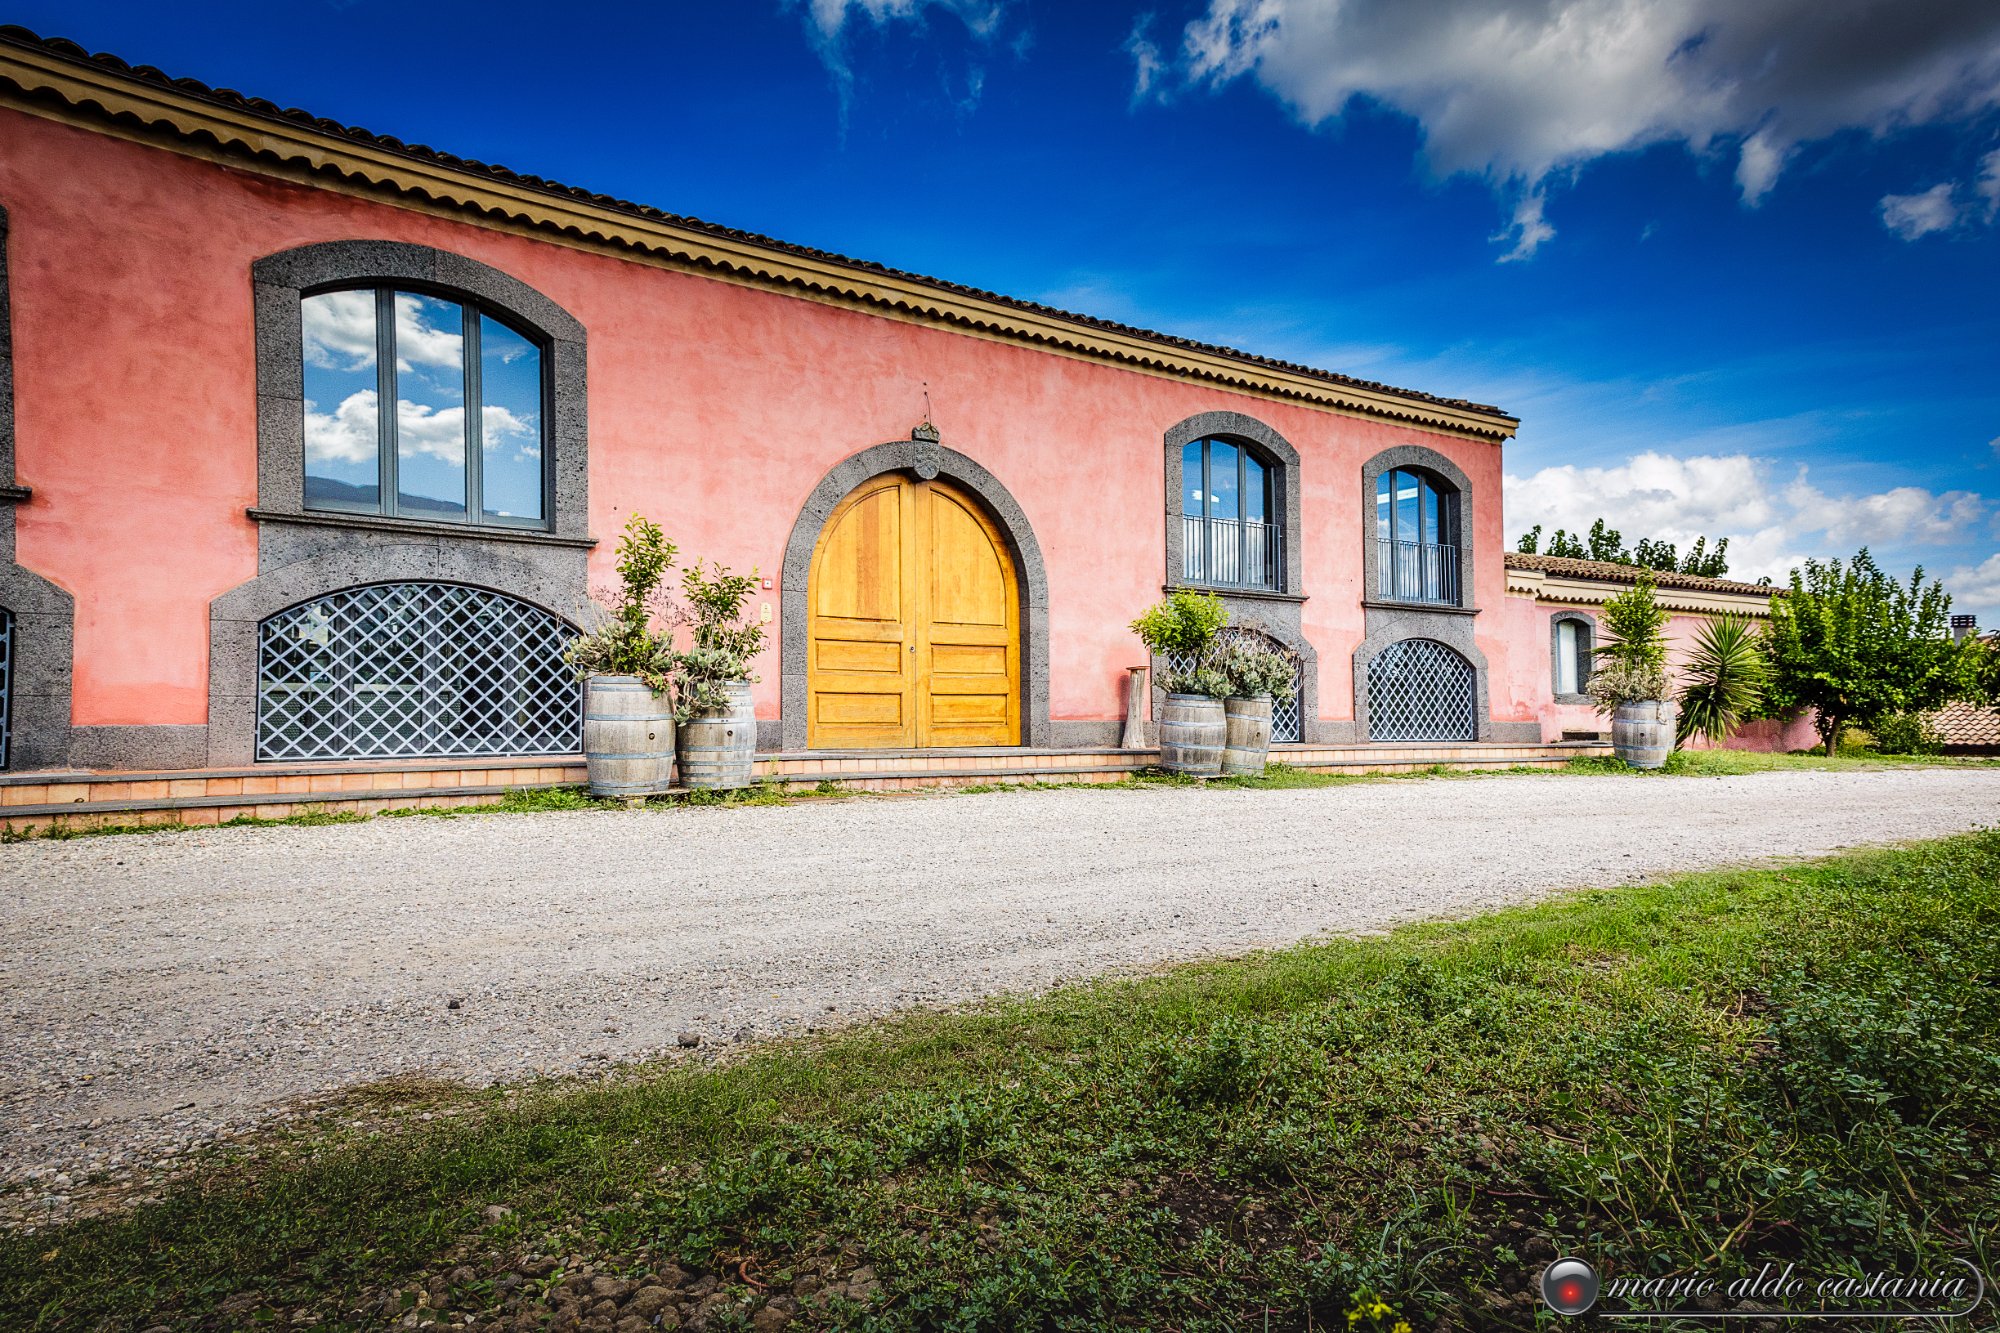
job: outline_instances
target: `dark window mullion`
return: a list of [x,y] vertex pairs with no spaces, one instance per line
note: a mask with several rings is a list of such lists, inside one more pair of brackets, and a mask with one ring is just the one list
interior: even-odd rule
[[1237,470],[1236,489],[1238,512],[1236,536],[1238,550],[1234,583],[1241,585],[1248,582],[1247,557],[1248,553],[1247,525],[1247,468],[1248,450],[1239,443],[1236,449],[1236,464]]
[[380,509],[385,515],[396,516],[398,512],[399,489],[398,468],[399,463],[394,294],[392,288],[376,288],[378,387],[378,428],[381,445],[380,474],[381,498]]
[[468,523],[484,522],[483,497],[483,454],[481,329],[479,311],[468,301],[463,306],[463,333],[462,346],[465,405],[464,415],[466,442],[466,515]]

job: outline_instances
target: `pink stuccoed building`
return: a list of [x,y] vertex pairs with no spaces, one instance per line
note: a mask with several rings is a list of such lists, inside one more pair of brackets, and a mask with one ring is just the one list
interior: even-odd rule
[[[618,534],[633,513],[656,519],[688,555],[760,575],[754,607],[772,631],[755,692],[763,772],[894,785],[949,774],[1122,773],[1144,758],[1119,746],[1128,669],[1145,663],[1127,622],[1172,586],[1218,590],[1240,632],[1264,636],[1297,664],[1299,699],[1278,721],[1295,763],[1337,766],[1554,761],[1606,728],[1575,696],[1575,657],[1619,571],[1509,555],[1503,538],[1502,447],[1518,423],[1503,411],[1148,332],[706,224],[398,142],[7,29],[0,32],[0,587],[7,778],[14,806],[172,809],[191,820],[312,799],[468,799],[577,773],[578,689],[558,660],[565,638],[602,611]],[[1765,589],[1670,577],[1661,593],[1684,618],[1767,608]],[[1805,743],[1767,727],[1756,744]]]

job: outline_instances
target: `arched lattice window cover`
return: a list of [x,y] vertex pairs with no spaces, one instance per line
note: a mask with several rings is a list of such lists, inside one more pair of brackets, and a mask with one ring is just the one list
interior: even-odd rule
[[11,692],[14,658],[14,618],[10,611],[0,607],[0,770],[9,767],[11,751]]
[[[1273,703],[1272,738],[1274,742],[1300,742],[1304,740],[1302,713],[1303,685],[1302,664],[1299,656],[1274,639],[1248,627],[1231,626],[1223,629],[1218,637],[1218,648],[1234,640],[1247,639],[1257,647],[1278,653],[1290,662],[1293,670],[1294,690],[1291,700]],[[1193,654],[1176,653],[1166,656],[1166,666],[1182,671],[1193,665]]]
[[486,590],[444,583],[388,583],[341,590],[277,613],[260,624],[257,753],[259,760],[319,760],[432,756],[569,754],[581,748],[581,690],[560,654],[576,631],[558,617],[520,600]]
[[1414,638],[1390,643],[1368,666],[1369,734],[1372,741],[1456,742],[1477,740],[1475,671],[1470,662],[1450,648],[1433,640]]

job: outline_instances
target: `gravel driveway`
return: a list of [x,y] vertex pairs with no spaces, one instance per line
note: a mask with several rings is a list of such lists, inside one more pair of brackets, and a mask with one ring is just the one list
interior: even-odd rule
[[299,1095],[418,1069],[479,1082],[574,1070],[671,1048],[684,1030],[713,1045],[1098,973],[1481,910],[1566,888],[2000,825],[2000,770],[1894,770],[1672,780],[1563,776],[1417,781],[1287,791],[1063,790],[814,803],[777,807],[386,820],[343,826],[228,829],[0,846],[0,1186],[33,1183],[33,1198],[62,1194],[87,1171],[136,1169]]

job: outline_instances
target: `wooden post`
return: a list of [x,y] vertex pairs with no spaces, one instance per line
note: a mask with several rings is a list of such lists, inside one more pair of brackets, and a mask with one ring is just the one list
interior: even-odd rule
[[1147,749],[1144,728],[1144,717],[1148,692],[1146,683],[1148,667],[1141,665],[1128,668],[1129,673],[1126,691],[1126,711],[1120,745],[1124,750]]

